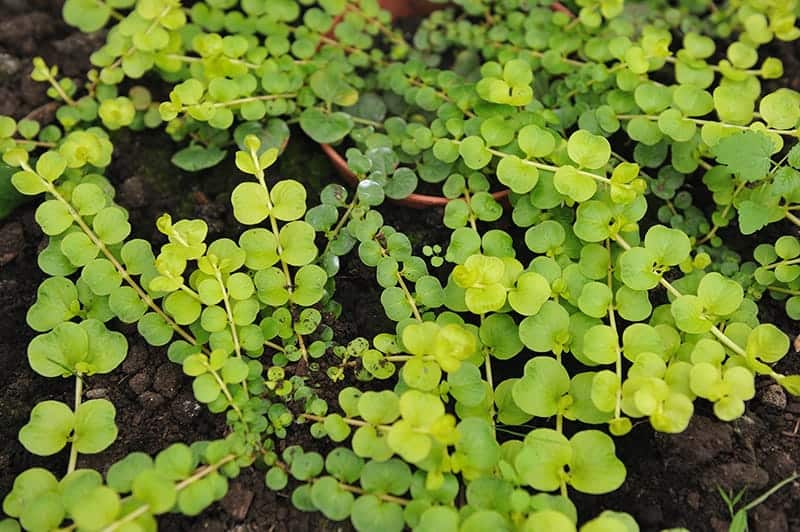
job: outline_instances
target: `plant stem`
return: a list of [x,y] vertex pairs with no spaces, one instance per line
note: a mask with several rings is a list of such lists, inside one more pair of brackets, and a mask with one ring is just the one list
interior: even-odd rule
[[285,348],[277,344],[267,340],[266,341],[265,339],[264,344],[265,345],[280,352],[285,352]]
[[[76,379],[74,397],[74,407],[73,411],[76,415],[82,401],[83,381],[80,374],[76,374]],[[75,471],[77,465],[78,451],[74,441],[70,445],[70,450],[66,475],[68,475],[74,471]]]
[[[609,324],[616,338],[615,352],[616,351],[615,371],[617,379],[617,388],[615,402],[615,419],[619,419],[621,415],[622,383],[622,354],[619,345],[619,332],[616,324],[614,300],[609,303],[608,310]],[[609,262],[607,277],[607,283],[610,293],[614,294],[613,287],[613,264],[611,246],[611,241],[607,238],[606,247],[608,252]]]
[[800,296],[800,290],[792,290],[781,287],[775,286],[770,286],[766,287],[767,290],[794,296]]
[[[730,201],[725,207],[722,212],[721,217],[725,219],[733,205],[734,200],[739,193],[744,189],[746,185],[745,181],[741,182],[734,191]],[[714,224],[710,231],[700,240],[696,242],[695,246],[701,245],[713,238],[716,234],[717,231],[722,227],[717,224]]]
[[[486,348],[484,362],[487,382],[488,382],[491,392],[491,400],[489,412],[490,418],[492,425],[492,429],[496,434],[496,428],[495,417],[496,413],[494,405],[495,404],[494,397],[494,389],[495,391],[491,358],[491,350]],[[484,320],[484,316],[482,313],[480,317],[481,325]]]
[[[219,269],[215,267],[215,277],[220,287],[227,316],[230,328],[236,357],[242,359],[240,341],[239,343],[238,333],[231,306],[228,292]],[[246,380],[242,382],[243,389],[245,393],[245,397],[249,399],[249,395]]]
[[38,176],[49,193],[65,206],[73,219],[85,234],[112,264],[125,282],[136,292],[139,297],[149,308],[155,312],[179,335],[192,345],[198,345],[198,341],[181,327],[165,313],[131,276],[101,240],[85,222],[82,217],[66,199],[58,192],[53,184],[42,178],[26,163],[22,163],[22,168]]
[[[229,454],[221,459],[217,462],[198,469],[193,475],[183,480],[175,486],[175,490],[179,493],[192,484],[215,472],[221,467],[237,458],[235,454]],[[117,530],[124,525],[135,520],[144,515],[150,510],[150,504],[143,504],[120,519],[103,528],[101,532],[112,532]]]
[[793,214],[787,210],[786,210],[785,214],[786,218],[794,224],[800,227],[800,218]]
[[[283,257],[283,247],[280,240],[280,232],[278,227],[277,220],[274,215],[274,207],[271,201],[270,191],[266,183],[264,171],[261,166],[256,150],[251,149],[250,154],[256,173],[256,177],[259,183],[265,192],[267,210],[270,223],[270,227],[276,241],[276,251],[280,260],[286,283],[286,287],[290,295],[294,292],[294,287],[292,277],[287,263]],[[301,357],[304,362],[308,362],[308,354],[301,334],[296,332],[301,352]]]
[[765,501],[768,498],[779,490],[784,486],[792,482],[800,477],[799,473],[796,472],[779,482],[763,494],[746,505],[743,509],[745,511],[749,511]]
[[[536,168],[553,172],[555,172],[561,167],[557,166],[524,159],[519,159],[522,163]],[[611,185],[611,180],[606,177],[579,169],[575,169],[576,173],[589,177],[597,181]],[[504,158],[513,155],[490,148],[486,148],[490,153],[499,157]],[[615,183],[615,186],[627,189],[632,189],[631,185],[626,183]],[[460,144],[463,141],[453,140],[453,142]]]
[[[401,273],[398,270],[395,274],[400,287],[404,293],[407,301],[411,307],[413,315],[417,321],[422,322],[422,318],[413,296],[406,283]],[[382,256],[388,256],[387,250],[376,238],[376,242],[380,247]]]
[[236,99],[225,102],[218,102],[211,104],[211,107],[216,108],[233,106],[256,101],[268,101],[287,98],[293,98],[297,96],[297,93],[287,93],[283,94],[277,94],[254,96]]
[[[361,427],[366,426],[372,426],[382,431],[387,432],[392,428],[388,425],[372,425],[364,421],[354,419],[345,417],[342,417],[342,420],[347,424],[353,426]],[[325,418],[321,416],[314,415],[305,413],[301,413],[300,417],[310,420],[320,422],[324,422]]]
[[11,140],[16,143],[20,143],[29,144],[37,147],[52,148],[56,147],[56,143],[50,142],[38,141],[26,139],[22,139],[12,138]]
[[[750,131],[751,127],[747,126],[732,124],[726,122],[700,119],[689,117],[684,117],[685,120],[689,120],[699,125],[705,125],[709,124],[746,131]],[[621,115],[617,115],[617,119],[622,120],[630,120],[636,118],[643,118],[652,121],[658,121],[660,116],[643,114],[623,114]],[[764,128],[763,131],[783,135],[794,137],[796,136],[795,130],[780,130],[772,128]]]
[[[746,358],[747,356],[745,349],[738,345],[716,326],[712,325],[710,332],[723,344],[736,354]],[[659,283],[669,292],[676,297],[681,297],[682,293],[676,289],[673,285],[661,277]],[[614,238],[617,243],[626,250],[631,249],[630,244],[617,234]],[[776,378],[782,375],[772,372],[770,375]]]
[[784,265],[791,265],[800,264],[800,257],[793,259],[789,260],[785,260],[763,266],[764,269],[773,269],[779,266]]

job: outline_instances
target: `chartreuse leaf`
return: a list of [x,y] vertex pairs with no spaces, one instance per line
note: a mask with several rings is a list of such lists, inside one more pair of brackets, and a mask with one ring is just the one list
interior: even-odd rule
[[32,409],[29,422],[20,429],[19,438],[21,442],[29,452],[41,456],[48,456],[59,452],[66,444],[75,424],[75,418],[71,409],[63,403],[55,401],[44,401],[39,403]]
[[353,494],[344,490],[339,486],[339,482],[334,478],[329,476],[323,476],[313,483],[311,490],[311,501],[315,507],[321,511],[325,517],[334,521],[341,521],[345,519],[350,515],[354,500]]
[[569,329],[569,313],[560,305],[553,301],[546,301],[537,314],[524,318],[519,326],[519,337],[525,345],[533,351],[542,353],[553,352],[559,353],[566,350],[571,339]]
[[615,454],[615,447],[612,439],[601,431],[591,430],[578,432],[569,440],[558,432],[551,429],[535,429],[525,439],[525,444],[516,457],[515,464],[518,472],[525,483],[541,491],[554,491],[565,483],[584,493],[598,494],[607,493],[616,489],[622,484],[626,475],[625,467]]
[[75,414],[75,425],[73,439],[73,443],[81,454],[92,454],[100,452],[110,446],[116,438],[118,430],[115,421],[116,411],[112,403],[104,399],[93,399],[80,404]]
[[64,517],[64,510],[58,490],[58,482],[53,474],[42,468],[31,468],[21,473],[15,478],[12,490],[7,494],[3,501],[3,510],[8,516],[19,518],[22,525],[29,530],[50,530],[58,527]]
[[569,375],[560,363],[554,359],[546,356],[538,356],[525,363],[524,376],[513,385],[512,395],[517,406],[523,411],[537,417],[547,418],[557,414],[562,406],[562,397],[569,391],[570,385]]
[[604,167],[609,161],[611,154],[611,148],[609,143],[604,137],[598,136],[584,130],[578,130],[569,137],[567,144],[567,150],[570,158],[583,168],[596,169]]
[[524,272],[517,279],[515,287],[508,291],[508,301],[513,309],[523,315],[530,316],[536,314],[551,295],[551,289],[550,284],[545,277],[535,272]]
[[500,309],[505,304],[507,289],[503,283],[505,279],[506,267],[502,259],[495,257],[480,255],[470,255],[465,262],[456,266],[451,274],[454,282],[460,287],[465,289],[465,302],[469,310],[476,314],[482,314]]

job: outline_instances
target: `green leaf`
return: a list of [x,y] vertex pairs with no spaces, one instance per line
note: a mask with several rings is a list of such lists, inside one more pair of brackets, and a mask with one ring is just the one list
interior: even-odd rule
[[115,520],[120,512],[121,506],[119,495],[110,488],[103,486],[98,486],[86,494],[83,498],[80,504],[73,506],[70,510],[71,517],[79,528],[89,530],[96,530],[101,529]]
[[497,168],[497,177],[500,182],[508,187],[514,192],[518,194],[525,194],[534,188],[538,182],[539,176],[538,169],[534,166],[527,164],[521,159],[513,155],[509,155],[501,158]]
[[763,97],[759,105],[759,111],[762,117],[771,128],[782,129],[791,129],[795,128],[800,120],[800,95],[795,91],[784,88],[780,88]]
[[477,136],[470,136],[462,140],[459,148],[459,152],[465,163],[468,167],[474,170],[478,170],[483,168],[488,165],[492,158],[492,154],[487,148],[482,138]]
[[301,221],[293,221],[283,226],[279,233],[279,239],[282,249],[281,257],[287,264],[294,266],[302,266],[310,263],[316,258],[318,251],[314,241],[316,234],[313,227],[308,223]]
[[141,452],[133,452],[111,466],[108,470],[106,477],[106,484],[119,493],[126,493],[131,491],[133,481],[140,473],[153,467],[153,459],[148,455]]
[[691,248],[691,243],[688,236],[682,231],[676,229],[672,229],[661,225],[655,225],[649,229],[645,237],[645,248],[654,254],[658,263],[663,265],[672,266],[678,265],[685,260],[689,256]]
[[403,516],[403,510],[401,506],[396,503],[388,502],[384,502],[374,495],[361,495],[353,504],[351,510],[351,518],[354,528],[360,532],[373,531],[400,532],[404,529],[405,522]]
[[173,482],[155,469],[148,469],[139,473],[133,480],[131,486],[133,495],[138,500],[149,505],[149,512],[156,515],[167,512],[175,505],[177,498],[177,493]]
[[588,282],[583,288],[578,299],[578,306],[583,313],[595,318],[601,318],[605,316],[612,301],[612,294],[607,284],[596,282]]
[[616,362],[620,352],[619,345],[619,340],[616,332],[610,326],[604,325],[595,325],[586,332],[584,337],[583,354],[596,364],[611,364]]
[[186,171],[195,172],[213,167],[219,164],[225,157],[227,153],[224,149],[213,146],[192,145],[175,153],[171,159],[172,164]]
[[539,158],[548,156],[556,149],[556,140],[552,134],[547,130],[534,124],[530,124],[519,130],[518,137],[518,143],[523,152],[530,158]]
[[605,166],[609,161],[611,154],[611,148],[609,142],[604,137],[595,135],[585,130],[578,130],[570,136],[567,145],[567,150],[570,158],[583,168],[595,169],[599,169]]
[[625,481],[626,471],[624,464],[616,457],[614,442],[607,434],[594,430],[577,432],[570,440],[570,444],[573,454],[570,466],[570,483],[575,489],[584,493],[595,494],[608,493],[615,490]]
[[692,295],[682,295],[674,300],[671,305],[671,312],[679,329],[692,334],[701,334],[709,331],[714,324],[704,313],[705,308],[703,302],[699,297]]
[[660,256],[649,248],[638,247],[634,247],[623,252],[619,259],[620,271],[620,276],[624,284],[634,290],[650,290],[659,284],[661,278],[660,274],[656,272],[656,264]]
[[742,233],[746,235],[752,234],[769,224],[771,212],[769,206],[749,200],[745,200],[740,203],[737,210],[738,212],[739,226]]
[[86,359],[89,347],[89,339],[85,330],[77,324],[70,322],[65,322],[56,326],[51,332],[35,337],[28,346],[28,359],[31,366],[36,372],[46,377],[67,376],[74,373],[78,365]]
[[139,321],[137,325],[138,331],[150,345],[159,346],[166,345],[172,337],[173,331],[169,324],[165,322],[163,318],[154,312],[147,312]]
[[155,469],[170,480],[175,481],[182,480],[190,476],[193,472],[197,464],[197,459],[188,446],[181,443],[176,443],[171,445],[157,455],[155,461]]
[[554,186],[558,192],[567,196],[576,202],[584,202],[588,200],[595,194],[597,187],[594,179],[571,166],[560,166],[555,173],[553,179]]
[[55,236],[60,234],[67,230],[72,224],[73,220],[66,205],[57,200],[47,200],[38,207],[35,213],[36,222],[41,226],[43,232],[49,236]]
[[537,314],[523,319],[519,326],[519,337],[526,346],[532,350],[539,353],[556,352],[562,352],[570,339],[569,330],[569,313],[560,305],[553,301],[546,301]]
[[46,332],[61,323],[69,320],[79,312],[78,292],[73,283],[68,279],[61,277],[51,277],[44,280],[38,287],[36,301],[29,309],[26,316],[26,321],[31,328],[39,332]]
[[517,332],[517,326],[513,319],[506,314],[491,314],[482,321],[479,332],[481,342],[492,349],[493,357],[503,360],[511,358],[518,354],[522,350],[524,346]]
[[93,454],[101,452],[111,445],[116,438],[118,430],[115,421],[116,411],[112,403],[104,399],[95,399],[81,403],[75,414],[75,433],[73,437],[73,443],[81,454]]
[[236,186],[231,195],[231,202],[233,206],[235,218],[240,222],[246,225],[254,225],[260,223],[269,216],[268,199],[267,192],[260,184],[251,182],[245,182]]
[[323,100],[343,107],[348,107],[356,104],[358,100],[359,95],[357,90],[348,84],[345,78],[331,68],[322,68],[313,73],[309,79],[309,84],[314,94]]
[[315,507],[319,509],[327,518],[336,521],[341,521],[345,519],[350,515],[354,500],[353,495],[349,492],[345,491],[340,488],[337,480],[333,477],[325,476],[318,479],[311,487],[311,500]]
[[515,457],[515,465],[517,472],[524,483],[539,491],[554,491],[560,487],[562,479],[563,469],[572,459],[573,451],[567,438],[557,431],[550,429],[535,429],[528,434],[525,439],[525,444]]
[[306,191],[302,184],[294,180],[282,180],[275,184],[270,193],[270,197],[272,202],[272,213],[278,220],[285,221],[289,221],[296,220],[302,217],[306,210]]
[[117,207],[106,207],[96,214],[92,225],[97,236],[106,244],[117,244],[126,238],[130,233],[131,227],[128,221],[128,216],[126,211]]
[[52,183],[62,175],[66,168],[66,161],[58,151],[47,151],[39,157],[36,163],[36,172],[45,180]]
[[559,405],[562,397],[569,391],[570,381],[568,373],[559,362],[552,358],[544,356],[539,356],[528,361],[525,366],[524,376],[515,383],[512,389],[512,395],[517,406],[523,411],[537,417],[548,418],[559,412]]
[[64,4],[62,13],[66,22],[71,25],[79,28],[82,32],[89,33],[99,30],[108,22],[112,12],[111,8],[105,3],[98,3],[92,0],[67,0]]
[[49,456],[55,454],[64,448],[75,425],[75,417],[71,409],[61,402],[48,400],[39,403],[32,409],[28,423],[19,430],[19,440],[29,452],[41,456]]
[[705,275],[701,280],[698,286],[697,295],[706,310],[717,316],[725,316],[731,314],[737,310],[743,302],[744,298],[743,288],[738,282],[724,277],[716,271]]
[[[58,489],[58,482],[53,474],[42,468],[31,468],[21,473],[14,479],[13,488],[6,496],[3,501],[3,512],[12,517],[21,517],[25,514],[29,514],[35,502],[48,493],[56,494]],[[63,517],[63,511],[56,522],[49,521],[38,527],[47,530],[59,525]],[[29,519],[36,519],[35,515],[29,517],[25,516]]]
[[326,144],[334,143],[342,139],[352,130],[354,123],[351,116],[342,112],[336,112],[327,114],[316,108],[308,108],[300,116],[300,125],[304,132],[308,135],[316,142]]
[[790,342],[788,336],[772,324],[760,324],[751,331],[747,338],[746,347],[746,351],[748,358],[757,358],[768,363],[773,363],[778,361],[784,357],[788,351]]
[[727,166],[731,172],[748,181],[758,181],[767,175],[771,166],[771,155],[774,149],[772,142],[767,135],[754,131],[744,131],[721,139],[711,150],[719,162]]
[[534,272],[525,272],[517,278],[516,286],[508,292],[508,299],[509,303],[513,309],[523,315],[528,316],[535,315],[549,298],[551,294],[550,284],[544,276]]

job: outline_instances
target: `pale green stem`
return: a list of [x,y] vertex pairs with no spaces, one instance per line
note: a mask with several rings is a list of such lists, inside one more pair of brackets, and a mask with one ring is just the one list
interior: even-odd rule
[[[256,150],[251,149],[250,154],[256,173],[256,178],[263,189],[265,193],[266,203],[271,230],[276,240],[276,251],[280,260],[286,283],[287,289],[291,295],[294,291],[294,286],[288,264],[283,257],[283,247],[280,241],[280,232],[278,227],[277,220],[274,215],[274,207],[271,201],[270,191],[266,183],[264,171],[261,167]],[[302,334],[295,332],[297,336],[302,358],[306,363],[308,360],[308,354]]]
[[136,292],[139,297],[149,308],[155,312],[178,334],[192,345],[198,345],[197,340],[172,320],[138,284],[99,238],[85,222],[81,216],[65,198],[58,192],[53,184],[42,178],[26,163],[22,163],[22,168],[38,176],[49,193],[65,206],[72,218],[86,235],[111,263],[126,283]]
[[[76,378],[74,397],[74,407],[73,412],[77,414],[78,409],[80,406],[82,401],[83,383],[81,375],[77,373]],[[67,469],[67,476],[75,470],[77,465],[78,451],[77,446],[73,440],[70,445],[70,450]]]
[[[231,331],[232,339],[234,344],[234,348],[237,358],[242,358],[241,349],[238,333],[231,306],[228,291],[220,272],[219,269],[215,269],[215,277],[220,287],[223,298],[223,301]],[[249,398],[249,395],[246,380],[242,384],[245,396]]]
[[[684,119],[695,123],[701,125],[711,124],[723,127],[747,131],[752,130],[751,126],[745,126],[710,120],[700,119],[689,117],[684,117]],[[636,118],[643,118],[652,121],[658,121],[660,116],[641,114],[623,114],[621,115],[617,115],[617,119],[622,120],[630,120]],[[770,128],[764,128],[757,131],[764,131],[776,134],[797,137],[797,130],[781,130]]]
[[[179,493],[191,485],[209,475],[215,472],[221,467],[237,458],[235,454],[231,454],[226,456],[214,464],[208,465],[199,469],[191,476],[183,480],[175,486],[175,491]],[[150,504],[143,504],[120,519],[103,528],[101,532],[112,532],[117,530],[124,525],[133,521],[146,514],[150,511]]]
[[[614,302],[610,301],[608,308],[609,324],[613,332],[616,339],[615,349],[616,353],[615,370],[617,381],[617,388],[615,404],[615,419],[619,419],[621,415],[622,385],[622,354],[619,345],[619,334],[616,322]],[[606,247],[608,252],[609,262],[607,277],[607,284],[611,293],[614,294],[613,285],[613,263],[611,249],[611,241],[607,238]]]

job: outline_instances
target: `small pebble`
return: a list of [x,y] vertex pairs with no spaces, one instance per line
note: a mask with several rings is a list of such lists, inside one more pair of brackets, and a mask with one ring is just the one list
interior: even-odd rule
[[236,482],[231,485],[229,490],[221,502],[221,506],[231,517],[238,521],[244,520],[248,512],[254,496],[253,492],[244,488],[240,482]]
[[97,388],[89,390],[84,394],[87,399],[93,399],[104,398],[108,397],[108,388]]
[[0,266],[4,266],[16,258],[23,248],[25,243],[23,227],[19,222],[13,222],[3,225],[0,229]]
[[22,66],[21,62],[15,57],[7,53],[0,53],[0,81],[10,78],[19,72]]
[[763,404],[773,409],[781,411],[785,409],[787,405],[787,399],[786,394],[782,386],[778,384],[772,384],[764,389],[761,393],[760,399]]

